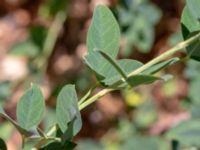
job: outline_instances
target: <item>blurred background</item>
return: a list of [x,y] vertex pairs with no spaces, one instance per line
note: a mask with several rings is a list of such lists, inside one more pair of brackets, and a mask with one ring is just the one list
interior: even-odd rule
[[[16,104],[23,93],[25,89],[29,88],[31,82],[39,84],[45,97],[47,107],[44,122],[40,125],[44,130],[48,130],[55,120],[55,107],[57,94],[63,85],[70,83],[75,84],[80,97],[84,95],[96,82],[94,75],[84,63],[83,58],[87,51],[86,42],[87,31],[90,24],[93,10],[97,4],[103,4],[109,6],[113,12],[120,26],[121,32],[120,52],[118,58],[130,58],[139,60],[144,63],[150,60],[182,40],[180,25],[180,19],[182,10],[184,6],[184,0],[72,0],[0,0],[0,103],[11,117],[15,119]],[[175,77],[166,82],[157,82],[153,85],[143,86],[137,88],[130,91],[120,91],[108,94],[92,105],[82,111],[83,127],[75,140],[78,144],[77,150],[170,150],[170,143],[164,135],[168,130],[180,122],[188,119],[192,115],[199,117],[200,113],[196,105],[200,103],[200,78],[198,70],[200,66],[193,61],[189,61],[170,66],[159,74],[170,73]],[[20,136],[11,124],[0,118],[0,137],[6,140],[9,150],[16,150],[20,148],[21,141]],[[29,144],[25,149],[30,149]]]

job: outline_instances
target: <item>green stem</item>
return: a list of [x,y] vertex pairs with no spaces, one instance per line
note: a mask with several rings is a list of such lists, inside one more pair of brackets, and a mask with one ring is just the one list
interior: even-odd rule
[[80,100],[79,99],[78,105],[82,104],[86,99],[87,101],[87,99],[91,94],[96,87],[97,86],[92,87]]
[[114,89],[104,89],[102,90],[95,95],[90,98],[86,100],[85,99],[85,103],[84,101],[83,103],[79,105],[79,110],[81,110],[89,105],[94,102],[101,97],[110,92],[116,90]]
[[57,131],[57,126],[53,126],[48,132],[46,135],[47,135],[47,137],[52,135],[53,134]]
[[[195,41],[200,38],[200,33],[190,38],[189,39],[178,44],[174,47],[170,49],[164,53],[150,61],[146,64],[130,73],[128,76],[128,77],[139,74],[140,73],[141,73],[150,67],[156,64],[170,56],[179,51],[188,46]],[[101,97],[108,93],[112,91],[116,90],[118,89],[105,88],[107,89],[104,89],[98,93],[86,100],[81,104],[79,106],[79,110],[81,110],[83,109],[100,98]]]

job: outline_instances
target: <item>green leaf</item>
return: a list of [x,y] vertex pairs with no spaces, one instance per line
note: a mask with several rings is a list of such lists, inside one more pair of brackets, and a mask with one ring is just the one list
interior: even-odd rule
[[[188,0],[186,6],[183,11],[181,20],[182,28],[182,33],[185,40],[191,36],[199,32],[200,30],[200,24],[199,20],[200,10],[200,5],[198,0]],[[200,43],[199,45],[200,41],[198,40],[192,44],[188,47],[187,48],[187,52],[190,57],[196,60],[200,61],[200,51],[199,53]]]
[[186,0],[186,4],[189,9],[189,10],[194,18],[196,18],[196,20],[198,20],[200,16],[200,1],[198,0]]
[[35,127],[39,124],[42,119],[44,113],[45,105],[43,96],[41,91],[38,86],[37,86],[33,84],[30,89],[26,91],[26,92],[21,98],[18,104],[17,105],[17,119],[21,127],[27,130],[29,130],[34,127]]
[[92,20],[92,23],[89,29],[87,39],[88,53],[95,50],[96,49],[101,50],[113,57],[116,57],[118,53],[120,36],[120,32],[119,27],[115,18],[112,13],[106,6],[98,5],[95,10]]
[[78,102],[77,95],[75,90],[75,86],[73,85],[67,85],[63,87],[58,96],[57,101],[56,112],[57,122],[60,128],[63,133],[68,130],[68,124],[73,120],[74,120],[73,133],[73,135],[75,135],[80,131],[82,124],[81,119],[80,112],[78,108]]
[[182,146],[193,147],[200,147],[200,124],[199,126],[200,122],[199,120],[190,120],[182,122],[175,127],[169,130],[166,135],[168,139],[175,140],[179,141]]
[[62,143],[64,143],[71,140],[72,139],[74,135],[74,131],[72,130],[74,130],[75,120],[76,118],[73,119],[73,120],[69,122],[67,127],[69,127],[67,129],[62,136]]
[[178,58],[174,58],[167,60],[156,64],[150,67],[146,70],[143,72],[141,73],[146,74],[154,74],[159,71],[168,66],[176,63],[181,59]]
[[150,75],[146,75],[140,74],[139,75],[135,75],[130,77],[127,79],[127,83],[123,83],[117,87],[119,88],[123,88],[127,86],[128,85],[132,87],[136,87],[141,85],[150,84],[158,80],[165,80],[165,77],[163,77],[163,78]]
[[0,150],[7,150],[7,148],[6,144],[4,140],[0,138]]
[[150,84],[158,80],[161,80],[161,78],[149,75],[144,75],[140,74],[142,75],[137,75],[129,77],[128,79],[128,83],[133,87],[134,87],[144,84]]
[[199,52],[200,44],[200,40],[196,40],[198,41],[193,42],[193,44],[189,45],[187,49],[188,56],[189,56],[193,59],[199,61],[200,61],[200,50]]
[[87,38],[87,42],[88,52],[85,58],[85,61],[87,65],[99,75],[103,75],[105,71],[104,71],[106,67],[112,65],[100,54],[94,51],[96,50],[100,50],[104,52],[114,59],[118,55],[120,36],[120,32],[119,27],[115,18],[112,13],[106,6],[98,5],[96,8],[93,16],[91,25],[88,32]]
[[200,24],[197,18],[194,17],[191,13],[188,7],[186,5],[185,7],[182,14],[181,21],[182,28],[182,32],[184,39],[188,38],[189,34],[191,34],[193,32],[199,31],[200,29]]

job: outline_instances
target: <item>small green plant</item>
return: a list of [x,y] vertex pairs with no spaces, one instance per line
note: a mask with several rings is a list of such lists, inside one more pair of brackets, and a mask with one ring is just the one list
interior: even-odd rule
[[[85,58],[85,62],[94,73],[102,88],[102,90],[93,95],[94,88],[90,89],[79,101],[74,85],[67,85],[62,88],[57,97],[56,114],[57,121],[54,124],[47,132],[43,131],[39,126],[44,116],[45,108],[44,98],[40,89],[37,85],[33,84],[30,87],[21,98],[17,106],[17,121],[15,121],[5,113],[2,107],[0,107],[0,114],[14,125],[21,135],[23,140],[22,147],[24,147],[28,141],[35,143],[31,150],[52,150],[69,150],[74,149],[76,145],[73,141],[73,137],[77,135],[81,129],[82,125],[80,110],[82,110],[109,92],[126,88],[134,88],[140,85],[149,84],[159,80],[165,80],[165,76],[156,76],[155,73],[168,66],[186,59],[187,58],[191,58],[200,61],[199,41],[200,37],[200,25],[199,21],[200,13],[200,1],[194,0],[187,0],[186,6],[183,12],[182,21],[182,31],[185,41],[180,43],[152,60],[148,63],[144,64],[136,60],[126,59],[117,60],[117,56],[119,49],[120,32],[119,27],[111,11],[107,7],[100,5],[96,7],[93,17],[91,25],[88,32],[87,42],[88,52]],[[197,138],[189,138],[194,135],[194,131],[200,132],[200,126],[198,120],[191,120],[193,121],[188,121],[172,130],[166,135],[172,141],[172,148],[176,150],[179,148],[178,144],[190,147],[200,147],[199,142],[199,134]],[[172,57],[177,52],[184,52],[185,47],[187,56],[183,58]],[[0,138],[0,149],[6,150],[6,146],[4,141]]]

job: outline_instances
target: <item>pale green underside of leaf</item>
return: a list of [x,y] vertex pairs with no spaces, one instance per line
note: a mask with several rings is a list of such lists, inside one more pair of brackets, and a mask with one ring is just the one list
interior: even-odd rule
[[200,147],[200,131],[199,120],[187,120],[189,121],[182,122],[175,127],[169,130],[170,131],[166,134],[169,139],[171,139],[176,140],[180,142],[182,146],[193,147]]
[[78,101],[77,96],[74,85],[67,85],[63,87],[59,94],[57,99],[56,112],[57,122],[60,128],[63,133],[68,129],[68,124],[72,121],[74,120],[73,133],[73,135],[75,135],[80,131],[82,124],[80,113],[78,107]]
[[44,113],[45,105],[43,96],[41,90],[37,86],[33,84],[29,90],[21,97],[19,102],[17,105],[17,120],[20,126],[25,129],[28,130],[32,129],[32,128],[37,126],[40,122],[42,119]]

